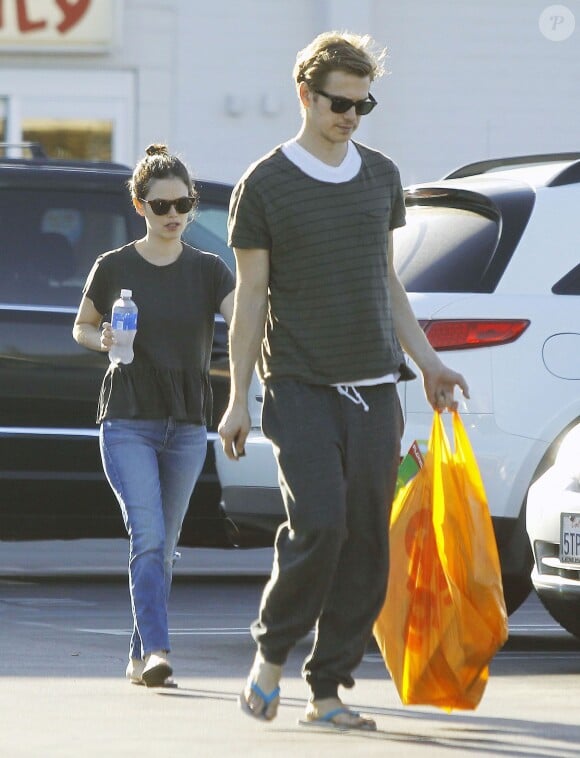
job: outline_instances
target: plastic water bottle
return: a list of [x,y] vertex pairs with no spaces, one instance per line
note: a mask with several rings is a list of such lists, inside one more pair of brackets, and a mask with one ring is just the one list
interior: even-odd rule
[[120,298],[114,302],[111,315],[111,324],[113,332],[114,341],[109,351],[109,360],[115,364],[130,364],[134,359],[133,343],[137,328],[138,309],[132,299],[132,291],[128,289],[121,289]]

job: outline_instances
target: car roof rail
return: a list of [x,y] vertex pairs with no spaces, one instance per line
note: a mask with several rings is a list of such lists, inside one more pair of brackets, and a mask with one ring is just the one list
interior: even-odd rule
[[14,149],[20,149],[22,154],[27,149],[33,159],[44,159],[48,157],[45,152],[40,142],[25,141],[27,142],[19,142],[15,143],[7,142],[0,142],[0,149],[5,150],[3,151]]
[[549,181],[547,186],[552,187],[580,183],[580,160],[578,160],[566,167]]
[[506,169],[527,166],[566,161],[570,162],[580,160],[580,152],[562,152],[560,153],[552,153],[525,155],[484,160],[475,162],[459,167],[443,177],[445,179],[458,179],[489,172],[499,169]]

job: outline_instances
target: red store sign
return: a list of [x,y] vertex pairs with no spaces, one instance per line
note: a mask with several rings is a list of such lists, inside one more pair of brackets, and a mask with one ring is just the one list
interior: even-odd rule
[[0,0],[0,52],[7,51],[45,52],[51,50],[61,52],[66,51],[97,50],[111,47],[113,39],[113,0]]

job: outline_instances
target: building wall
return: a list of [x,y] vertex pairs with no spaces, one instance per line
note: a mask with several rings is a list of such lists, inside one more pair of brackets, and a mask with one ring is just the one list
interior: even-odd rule
[[238,3],[227,0],[218,0],[208,5],[201,15],[193,2],[183,9],[179,40],[180,91],[177,106],[179,115],[176,124],[176,143],[179,148],[189,146],[191,162],[196,173],[227,179],[236,179],[249,163],[280,142],[296,134],[300,124],[300,115],[291,76],[296,51],[307,43],[316,25],[317,0],[246,0]]
[[457,165],[488,157],[580,149],[580,1],[565,3],[575,14],[577,26],[573,35],[563,42],[551,41],[540,32],[539,16],[550,3],[533,0],[480,0],[467,2],[460,0],[433,3],[423,0],[412,2],[383,2],[376,0],[373,32],[389,45],[391,75],[381,82],[380,89],[385,108],[374,125],[373,139],[379,146],[395,155],[408,183],[438,177]]
[[566,41],[551,41],[540,29],[538,19],[550,0],[284,0],[213,0],[209,3],[187,0],[115,0],[115,43],[104,53],[43,52],[24,55],[0,48],[0,97],[10,89],[8,78],[11,70],[27,71],[44,95],[50,94],[53,78],[42,74],[48,70],[74,72],[79,76],[79,98],[107,99],[104,91],[88,92],[82,72],[96,72],[122,80],[133,121],[117,142],[116,158],[133,164],[150,141],[162,140],[181,153],[198,177],[235,181],[248,164],[298,131],[301,119],[291,74],[296,52],[322,31],[333,28],[369,33],[389,50],[388,73],[371,88],[381,105],[362,121],[357,138],[386,152],[399,164],[405,184],[436,178],[463,163],[494,156],[580,149],[580,0],[566,0],[565,5],[576,18],[577,28]]

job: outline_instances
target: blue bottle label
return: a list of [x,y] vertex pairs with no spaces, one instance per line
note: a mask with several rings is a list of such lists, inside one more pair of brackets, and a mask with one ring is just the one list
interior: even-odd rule
[[129,313],[115,312],[112,316],[112,328],[116,330],[137,330],[137,313]]

